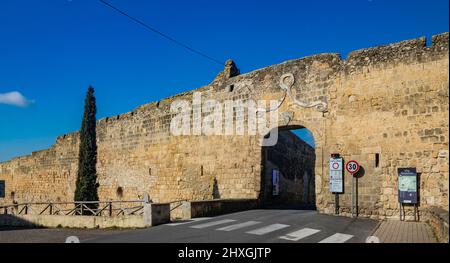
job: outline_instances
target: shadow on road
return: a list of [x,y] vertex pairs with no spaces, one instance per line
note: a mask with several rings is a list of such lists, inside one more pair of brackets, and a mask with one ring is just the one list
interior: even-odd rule
[[311,204],[265,204],[261,209],[280,210],[308,210],[312,211],[316,210],[316,206]]
[[33,227],[29,227],[13,226],[0,226],[0,232],[3,231],[11,231],[24,230],[41,229],[46,229],[43,227],[37,227],[39,226]]

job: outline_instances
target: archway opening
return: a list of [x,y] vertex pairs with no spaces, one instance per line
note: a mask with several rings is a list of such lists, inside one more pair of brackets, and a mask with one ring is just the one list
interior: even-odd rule
[[260,200],[263,206],[268,208],[307,209],[315,209],[315,164],[316,158],[314,136],[309,130],[302,126],[286,126],[284,127],[278,127],[278,138],[275,145],[271,146],[262,146],[262,161]]

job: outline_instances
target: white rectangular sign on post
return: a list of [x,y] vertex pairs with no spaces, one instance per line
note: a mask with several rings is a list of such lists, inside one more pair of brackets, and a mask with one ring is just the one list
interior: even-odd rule
[[330,192],[335,193],[343,193],[343,162],[342,158],[331,158],[330,161],[330,175],[329,186]]

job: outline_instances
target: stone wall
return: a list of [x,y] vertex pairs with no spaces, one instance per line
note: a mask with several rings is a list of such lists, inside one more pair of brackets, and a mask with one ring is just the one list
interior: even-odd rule
[[224,214],[238,212],[258,208],[259,204],[258,199],[218,199],[214,200],[198,201],[189,202],[188,208],[188,216],[182,218],[185,219],[195,218],[202,217],[207,217],[216,216]]
[[142,228],[159,225],[170,222],[170,205],[168,204],[143,203],[142,214],[140,215],[135,214],[131,215],[103,216],[84,216],[78,215],[50,214],[47,213],[39,214],[38,210],[33,210],[29,207],[29,213],[25,214],[0,214],[0,226],[29,227],[44,227],[57,228],[61,227],[72,228],[111,228],[115,227],[122,228]]
[[4,227],[31,228],[41,227],[50,228],[77,228],[81,229],[114,228],[145,228],[150,226],[145,223],[143,216],[133,215],[129,216],[113,217],[76,216],[50,215],[2,215],[0,217],[0,226]]
[[[396,168],[400,167],[415,166],[420,174],[420,209],[435,205],[448,211],[448,140],[449,128],[448,79],[448,33],[432,37],[432,45],[428,46],[423,38],[351,52],[345,61],[337,54],[322,54],[294,60],[240,75],[234,64],[230,62],[211,84],[196,90],[202,93],[202,99],[214,99],[220,102],[231,99],[280,100],[278,127],[287,127],[292,125],[306,127],[313,133],[316,145],[315,180],[316,206],[320,212],[334,213],[334,197],[328,191],[328,161],[331,153],[340,153],[345,160],[356,159],[364,168],[365,174],[359,181],[359,206],[362,215],[377,218],[398,216]],[[170,106],[173,101],[180,99],[192,100],[194,90],[161,101],[143,105],[128,113],[98,121],[98,165],[99,195],[102,200],[119,199],[140,199],[148,192],[153,202],[168,202],[181,199],[208,200],[215,198],[258,198],[261,192],[262,154],[260,143],[261,136],[249,135],[215,135],[171,136],[169,130],[172,117]],[[58,200],[72,200],[77,169],[78,133],[73,133],[58,137],[54,147],[0,164],[0,180],[6,180],[6,198],[0,199],[0,203]],[[350,192],[346,190],[340,199],[341,213],[348,214],[350,203]],[[313,107],[302,107],[300,102],[306,103],[322,102],[327,104],[326,111]],[[234,114],[235,120],[248,119],[247,113],[237,109]],[[345,175],[345,189],[350,189],[349,175]],[[289,72],[293,78],[282,79],[280,89],[280,78]],[[292,87],[292,96],[287,96],[286,87]]]
[[442,243],[449,243],[449,211],[441,208],[433,207],[429,207],[421,214],[423,221],[426,221],[430,226],[437,240]]
[[[365,170],[365,175],[359,181],[359,205],[361,214],[376,217],[390,217],[398,215],[397,178],[397,167],[416,167],[419,174],[419,204],[421,208],[435,205],[448,210],[448,187],[449,183],[448,164],[449,105],[448,100],[448,34],[433,37],[433,45],[427,48],[425,38],[407,41],[387,46],[352,52],[344,64],[343,71],[336,80],[336,88],[330,90],[330,103],[334,109],[330,111],[328,119],[332,124],[327,132],[327,149],[325,156],[332,152],[339,152],[346,160],[353,159],[358,160]],[[321,202],[322,211],[331,212],[331,197],[327,192]],[[347,212],[351,196],[347,194],[341,199],[347,207],[342,208],[343,212]],[[350,189],[350,180],[346,180],[346,189]],[[377,154],[379,159],[376,164]]]

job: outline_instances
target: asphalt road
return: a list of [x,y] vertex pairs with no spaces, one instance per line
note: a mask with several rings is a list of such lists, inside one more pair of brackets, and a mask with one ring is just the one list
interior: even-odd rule
[[150,228],[111,234],[89,239],[85,242],[113,242],[178,243],[233,243],[237,242],[242,243],[317,243],[321,242],[342,243],[364,243],[377,225],[379,221],[368,219],[355,219],[344,217],[319,214],[315,211],[301,210],[252,210],[209,218],[200,218],[157,226]]
[[252,210],[209,218],[200,218],[161,225],[145,229],[112,230],[62,229],[34,229],[0,228],[0,243],[24,242],[29,243],[60,243],[65,242],[67,237],[76,236],[81,242],[106,243],[316,243],[321,242],[344,243],[363,243],[373,231],[377,225],[379,221],[368,219],[355,219],[344,217],[319,214],[315,211],[303,210],[264,209],[266,210]]

